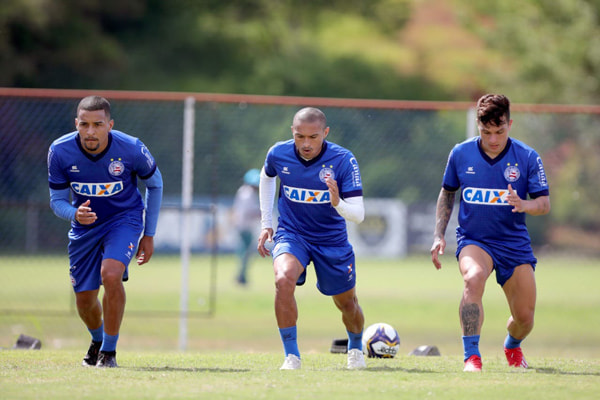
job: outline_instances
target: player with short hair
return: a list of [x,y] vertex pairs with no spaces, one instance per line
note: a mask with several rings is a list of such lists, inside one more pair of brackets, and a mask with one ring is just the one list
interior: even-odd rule
[[510,102],[506,96],[497,94],[486,94],[477,101],[477,124],[480,135],[456,145],[449,155],[436,208],[436,223],[431,254],[433,265],[440,270],[441,264],[438,255],[443,254],[446,244],[444,236],[453,207],[456,192],[460,189],[459,225],[456,231],[457,245],[456,255],[464,283],[464,288],[459,310],[463,336],[465,371],[481,371],[482,366],[479,342],[483,316],[482,299],[487,279],[495,269],[497,283],[501,286],[507,299],[511,315],[508,320],[504,351],[510,366],[528,368],[520,344],[533,328],[536,297],[536,286],[534,272],[536,263],[526,225],[526,215],[544,215],[550,211],[549,189],[542,160],[535,150],[522,142],[508,137],[513,122],[510,118]]
[[[86,366],[117,367],[116,356],[116,347],[125,306],[125,291],[122,281],[128,280],[128,265],[134,254],[139,265],[148,263],[154,251],[153,237],[155,233],[162,196],[162,177],[153,157],[147,148],[139,139],[113,129],[114,122],[111,118],[110,102],[100,96],[89,96],[82,99],[78,105],[75,120],[76,131],[64,135],[51,144],[48,154],[48,176],[50,195],[50,206],[56,215],[71,222],[68,248],[70,263],[70,275],[75,294],[78,313],[92,336],[92,342],[82,364]],[[137,187],[138,176],[146,186],[145,203]],[[104,286],[102,305],[98,298],[100,284]]]
[[[361,175],[356,159],[349,150],[326,140],[329,130],[324,112],[316,108],[308,107],[300,110],[294,115],[292,129],[293,139],[277,143],[269,149],[261,174],[259,194],[262,220],[262,230],[258,242],[258,251],[263,258],[271,253],[265,246],[266,241],[274,241],[275,245],[272,251],[276,287],[275,298],[275,313],[286,357],[281,369],[298,369],[302,366],[297,341],[297,326],[298,310],[294,295],[296,285],[304,284],[308,265],[312,260],[317,278],[317,287],[324,294],[332,297],[335,304],[342,313],[342,319],[349,337],[347,367],[351,369],[366,368],[362,347],[362,337],[364,317],[355,292],[356,274],[355,256],[347,236],[346,220],[360,223],[364,218]],[[278,207],[279,215],[277,231],[273,238],[272,212],[276,189],[276,177],[280,179]]]

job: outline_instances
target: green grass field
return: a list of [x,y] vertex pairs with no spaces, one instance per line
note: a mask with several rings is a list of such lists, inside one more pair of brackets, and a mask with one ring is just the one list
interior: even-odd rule
[[[187,351],[178,351],[180,267],[178,257],[157,256],[145,267],[131,266],[127,308],[118,346],[119,370],[100,370],[78,366],[89,342],[89,336],[73,310],[66,257],[0,258],[0,310],[0,379],[0,399],[70,398],[163,399],[195,398],[266,399],[292,398],[339,399],[368,397],[417,399],[430,398],[454,399],[483,396],[487,399],[524,398],[573,399],[597,398],[600,391],[600,294],[596,287],[600,279],[600,260],[540,256],[537,273],[538,291],[536,326],[522,346],[531,368],[525,372],[506,367],[502,347],[508,314],[503,292],[491,278],[484,297],[485,317],[481,345],[485,371],[481,374],[463,374],[458,307],[462,284],[454,258],[448,255],[443,257],[444,269],[436,271],[426,256],[397,260],[358,260],[358,295],[368,324],[383,321],[395,326],[401,337],[400,355],[391,360],[368,359],[366,371],[345,371],[345,355],[328,353],[332,339],[346,336],[340,317],[331,300],[317,292],[313,270],[309,271],[307,284],[297,289],[299,344],[304,362],[302,371],[278,371],[283,355],[273,313],[273,284],[270,260],[255,259],[250,274],[250,286],[242,288],[234,284],[235,257],[219,257],[215,315],[205,316],[209,299],[209,258],[194,257],[190,271],[190,309],[194,314],[188,321]],[[42,340],[42,350],[10,350],[20,332]],[[417,357],[408,355],[417,345],[437,345],[442,357]]]

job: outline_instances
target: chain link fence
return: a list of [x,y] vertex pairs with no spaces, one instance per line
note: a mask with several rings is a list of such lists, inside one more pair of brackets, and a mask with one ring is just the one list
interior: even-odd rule
[[[204,222],[197,232],[194,250],[205,251],[216,241],[222,252],[231,251],[234,239],[229,228],[229,209],[233,196],[247,168],[261,168],[268,148],[277,141],[291,138],[290,128],[292,116],[303,105],[317,105],[326,113],[331,130],[328,139],[352,150],[359,162],[363,179],[365,199],[389,199],[401,202],[405,221],[404,243],[392,244],[407,249],[398,255],[427,250],[433,228],[433,212],[447,156],[453,145],[465,139],[469,128],[467,119],[469,103],[421,103],[243,96],[229,96],[220,101],[218,96],[197,96],[195,111],[194,177],[194,202],[199,205],[217,205],[217,223]],[[58,91],[38,95],[12,90],[9,95],[0,93],[0,254],[24,255],[63,252],[67,243],[68,222],[57,219],[49,208],[46,163],[47,148],[54,139],[73,130],[77,102],[87,93]],[[545,163],[551,188],[552,212],[547,216],[529,219],[533,244],[561,251],[598,251],[600,223],[600,193],[597,189],[597,177],[600,173],[599,107],[514,106],[512,136],[528,143],[539,152]],[[164,206],[177,208],[181,204],[183,111],[185,94],[108,92],[107,96],[112,103],[115,128],[141,138],[151,150],[159,165],[165,181]],[[352,228],[373,242],[386,236],[383,230],[391,228],[379,216]],[[163,234],[159,221],[158,250],[173,251],[175,243]]]
[[[328,139],[352,150],[358,160],[362,174],[367,218],[361,225],[348,224],[358,256],[380,256],[401,257],[412,254],[428,254],[434,224],[435,206],[448,153],[456,143],[463,141],[473,129],[469,103],[443,103],[191,94],[179,93],[104,92],[0,89],[0,271],[16,258],[29,257],[37,261],[50,254],[66,255],[68,222],[57,218],[49,208],[46,156],[51,142],[62,134],[73,131],[77,103],[85,95],[98,94],[111,100],[115,128],[142,139],[156,159],[164,179],[164,199],[156,239],[157,254],[178,252],[178,224],[181,208],[184,100],[191,95],[195,98],[195,125],[193,195],[195,210],[192,239],[194,252],[233,253],[236,239],[230,216],[233,197],[247,169],[261,167],[268,149],[277,141],[291,139],[291,120],[296,111],[303,106],[317,106],[326,113],[331,130]],[[513,127],[511,135],[533,146],[544,160],[551,193],[551,214],[527,220],[537,253],[545,251],[600,255],[600,191],[597,186],[600,173],[600,106],[531,106],[515,104],[512,109]],[[71,299],[43,298],[43,285],[16,289],[8,273],[0,283],[0,290],[4,293],[2,311],[15,312],[10,296],[35,296],[41,312],[66,310],[75,315]],[[162,304],[159,313],[177,316],[178,304]],[[449,246],[454,242],[453,230],[449,226],[447,238]],[[142,310],[147,315],[156,314],[156,308]],[[64,266],[65,283],[69,270]],[[137,312],[128,307],[128,314]]]

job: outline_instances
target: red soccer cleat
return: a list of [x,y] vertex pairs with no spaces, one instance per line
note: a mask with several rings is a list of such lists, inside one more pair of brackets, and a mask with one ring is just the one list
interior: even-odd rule
[[463,371],[466,372],[481,372],[482,368],[482,364],[481,357],[476,355],[471,355],[465,362]]
[[504,351],[509,365],[518,368],[528,368],[528,365],[523,355],[521,348],[517,347],[512,349],[504,348]]

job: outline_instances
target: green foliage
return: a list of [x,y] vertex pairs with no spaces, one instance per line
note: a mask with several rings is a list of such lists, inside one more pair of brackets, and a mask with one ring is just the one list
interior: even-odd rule
[[[377,31],[395,32],[408,18],[408,0],[354,1],[349,2],[297,1],[273,2],[264,0],[227,2],[209,1],[133,1],[124,6],[100,1],[79,2],[62,0],[58,2],[42,1],[39,9],[27,7],[28,2],[16,1],[6,6],[7,12],[0,23],[5,33],[3,45],[7,50],[0,75],[4,86],[175,90],[324,96],[393,98],[399,96],[421,98],[428,94],[442,95],[434,86],[416,77],[417,86],[411,83],[412,77],[407,77],[390,86],[384,77],[397,75],[385,65],[369,64],[353,53],[351,57],[329,57],[317,43],[322,20],[316,17],[327,10],[336,10],[335,18],[348,14],[377,25]],[[385,12],[392,5],[395,12]]]
[[458,0],[467,23],[479,36],[483,38],[489,47],[502,55],[503,68],[500,76],[490,77],[490,84],[494,82],[515,101],[524,102],[557,103],[598,103],[600,99],[599,81],[600,71],[600,41],[592,39],[600,37],[600,2],[592,0],[561,0],[549,2],[538,0],[523,1],[519,0],[492,2],[481,0]]
[[[563,145],[565,162],[556,178],[555,186],[559,188],[553,195],[557,198],[553,209],[554,219],[564,225],[575,223],[590,231],[598,231],[600,227],[600,192],[597,188],[598,177],[593,171],[600,170],[600,160],[597,156],[600,146],[600,139],[586,136],[577,141],[571,140]],[[573,205],[584,205],[582,207]]]
[[458,100],[470,99],[481,92],[502,91],[518,102],[595,103],[599,101],[600,47],[598,24],[600,5],[592,0],[524,1],[511,0],[499,2],[455,0],[451,2],[432,0],[425,3],[414,0],[329,1],[313,0],[160,1],[156,0],[105,1],[95,0],[6,0],[0,7],[0,86],[227,92],[310,96]]

